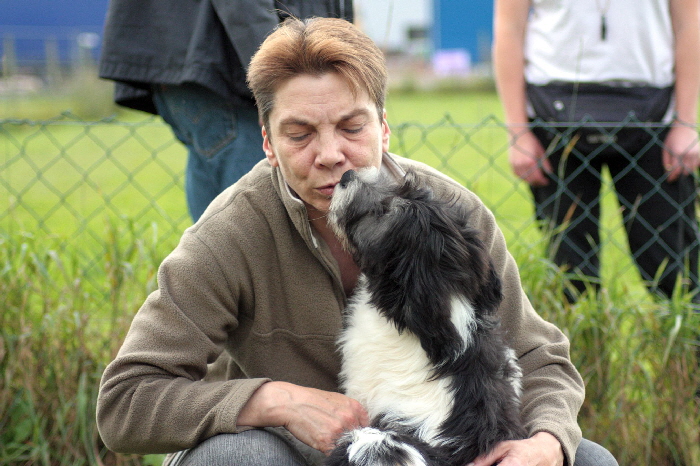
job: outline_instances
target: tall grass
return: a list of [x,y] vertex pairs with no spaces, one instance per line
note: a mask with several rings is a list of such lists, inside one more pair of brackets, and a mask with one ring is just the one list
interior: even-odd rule
[[2,301],[0,327],[0,464],[65,465],[144,464],[144,458],[114,455],[103,448],[95,426],[95,403],[99,380],[106,364],[115,356],[133,315],[155,284],[155,277],[160,255],[157,244],[147,238],[135,237],[134,226],[127,221],[105,221],[105,254],[102,263],[102,290],[84,286],[84,275],[76,251],[58,252],[59,243],[27,233],[0,236],[0,294]]
[[629,290],[624,279],[609,279],[599,292],[587,294],[575,303],[569,304],[563,293],[566,283],[564,275],[541,255],[529,250],[516,252],[524,286],[541,315],[564,330],[571,342],[571,357],[586,383],[586,399],[578,419],[585,437],[597,441],[610,449],[622,466],[675,465],[700,465],[700,399],[695,392],[700,386],[698,352],[700,341],[700,314],[687,296],[680,293],[671,300],[629,299]]
[[[0,236],[0,293],[3,311],[0,315],[0,464],[65,465],[133,465],[157,463],[162,457],[119,456],[106,451],[101,443],[94,423],[96,391],[102,371],[117,351],[135,311],[155,285],[155,276],[160,259],[174,244],[159,244],[157,231],[146,237],[135,232],[144,230],[125,219],[104,221],[105,254],[101,267],[103,290],[85,292],[79,256],[69,250],[60,255],[50,242],[27,233]],[[606,446],[615,454],[622,466],[671,465],[700,465],[700,408],[694,392],[700,382],[696,356],[700,318],[682,295],[670,301],[628,303],[624,284],[610,283],[595,297],[584,298],[575,304],[568,304],[562,295],[563,277],[554,266],[531,248],[515,252],[521,267],[523,284],[541,315],[562,327],[572,341],[572,357],[587,384],[587,397],[579,419],[585,436]]]

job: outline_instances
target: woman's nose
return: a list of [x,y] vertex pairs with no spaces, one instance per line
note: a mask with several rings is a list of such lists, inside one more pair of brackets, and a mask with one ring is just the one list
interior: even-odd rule
[[344,159],[342,148],[342,143],[337,136],[328,134],[329,135],[321,135],[319,139],[319,144],[317,158],[317,163],[329,168],[341,163]]

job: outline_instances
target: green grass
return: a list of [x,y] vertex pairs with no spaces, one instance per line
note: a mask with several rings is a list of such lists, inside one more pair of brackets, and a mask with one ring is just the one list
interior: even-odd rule
[[10,122],[0,127],[0,230],[9,233],[30,232],[43,238],[55,239],[60,254],[75,248],[83,265],[88,264],[86,286],[99,283],[92,270],[104,254],[104,224],[111,222],[128,222],[138,234],[158,234],[156,239],[169,248],[173,246],[184,229],[191,224],[186,208],[183,187],[183,171],[186,150],[173,138],[171,131],[158,120],[144,119],[142,114],[140,122],[135,125],[121,120],[115,121],[86,122],[73,116],[42,123]]
[[[126,111],[114,122],[89,123],[71,115],[51,124],[11,121],[0,126],[0,381],[0,464],[81,465],[116,464],[156,464],[163,458],[113,455],[101,445],[94,423],[94,404],[101,371],[116,353],[132,317],[149,292],[156,287],[156,268],[189,224],[181,179],[186,154],[167,128],[155,121],[142,122],[143,114]],[[562,297],[563,275],[544,257],[542,236],[532,220],[532,208],[526,186],[514,179],[507,164],[507,141],[499,103],[493,92],[390,93],[386,108],[393,131],[392,151],[432,164],[475,191],[492,208],[521,269],[523,284],[537,311],[560,326],[572,340],[572,356],[587,383],[587,398],[579,420],[586,436],[607,445],[624,466],[700,464],[698,431],[700,409],[692,391],[700,384],[696,357],[699,319],[682,296],[656,303],[647,296],[629,257],[614,195],[606,193],[603,207],[607,236],[603,257],[603,288],[600,294],[569,306]],[[17,118],[49,111],[56,102],[38,100],[33,104],[22,101]]]
[[0,290],[3,311],[0,315],[0,369],[3,377],[0,386],[0,464],[83,465],[137,465],[160,464],[163,456],[116,455],[106,450],[100,440],[95,424],[95,403],[99,380],[106,364],[115,356],[132,317],[149,292],[155,289],[157,267],[164,253],[155,237],[137,235],[128,221],[104,224],[104,256],[99,269],[89,268],[102,287],[86,286],[86,268],[75,246],[60,254],[58,241],[26,233],[15,235],[0,234]]

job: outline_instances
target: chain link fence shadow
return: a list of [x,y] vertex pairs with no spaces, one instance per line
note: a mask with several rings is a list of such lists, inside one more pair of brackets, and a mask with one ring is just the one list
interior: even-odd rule
[[[185,204],[183,179],[186,151],[173,137],[169,128],[158,118],[123,120],[113,118],[86,122],[68,112],[53,119],[42,121],[8,119],[0,120],[0,228],[5,231],[39,236],[55,241],[58,250],[77,249],[88,282],[105,255],[103,238],[115,222],[127,224],[135,237],[147,235],[163,245],[164,254],[174,246],[181,233],[190,223]],[[543,238],[547,233],[532,206],[532,194],[525,183],[514,177],[508,162],[509,138],[504,123],[492,115],[474,124],[460,124],[447,115],[431,125],[402,122],[392,124],[392,151],[435,167],[477,193],[492,210],[516,257],[527,255],[554,256],[544,245]],[[593,175],[601,185],[600,203],[587,208],[602,211],[599,226],[600,232],[602,281],[628,275],[633,283],[641,282],[631,255],[624,230],[636,213],[635,204],[620,204],[612,186],[620,180],[603,167],[592,173],[591,160],[585,160],[577,169]],[[628,171],[637,169],[637,159],[616,142],[622,127],[598,125],[599,132],[610,136],[600,140],[592,154],[612,148],[621,153]],[[555,145],[566,146],[572,134],[557,133]],[[569,156],[583,158],[588,155],[576,150]],[[565,184],[559,189],[575,198]],[[644,293],[642,285],[631,288]]]
[[0,228],[6,232],[40,236],[55,242],[59,250],[76,249],[88,284],[93,271],[105,256],[104,237],[113,221],[129,223],[135,236],[155,235],[158,242],[172,245],[190,223],[185,204],[183,186],[185,151],[160,119],[150,118],[137,121],[122,121],[115,119],[84,121],[70,114],[64,114],[56,118],[44,121],[0,120],[0,200]]

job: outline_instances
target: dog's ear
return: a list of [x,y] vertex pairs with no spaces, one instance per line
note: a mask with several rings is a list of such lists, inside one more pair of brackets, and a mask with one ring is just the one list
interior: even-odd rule
[[410,169],[408,169],[405,174],[403,180],[404,185],[407,189],[416,188],[418,185],[418,177],[414,170]]
[[453,226],[457,231],[457,235],[449,235],[445,237],[454,239],[461,237],[461,241],[449,241],[446,245],[449,250],[448,257],[458,259],[454,265],[464,274],[463,281],[468,299],[482,312],[489,314],[493,313],[498,307],[502,299],[502,288],[501,281],[496,271],[491,257],[480,237],[479,232],[472,227],[468,221],[471,214],[457,199],[453,199],[442,205],[446,206],[443,211],[447,219],[444,224]]
[[486,314],[490,314],[496,311],[502,300],[502,286],[500,278],[496,271],[491,257],[480,240],[478,240],[477,235],[467,227],[462,229],[463,234],[468,253],[465,261],[468,269],[472,275],[469,281],[469,287],[471,290],[469,298],[476,307]]
[[503,299],[502,288],[502,284],[500,278],[496,272],[490,257],[486,259],[485,271],[480,284],[480,288],[479,292],[475,298],[476,305],[483,309],[486,313],[491,314],[495,312]]
[[432,199],[433,195],[432,189],[424,183],[420,176],[412,169],[408,169],[405,174],[402,184],[399,187],[396,193],[401,198],[416,200],[428,200]]
[[387,224],[391,225],[387,230],[391,247],[394,256],[402,266],[397,268],[393,273],[408,277],[413,274],[431,270],[438,266],[441,257],[444,253],[445,243],[444,237],[435,227],[434,216],[435,212],[424,202],[401,198],[396,198],[391,212],[387,217]]

